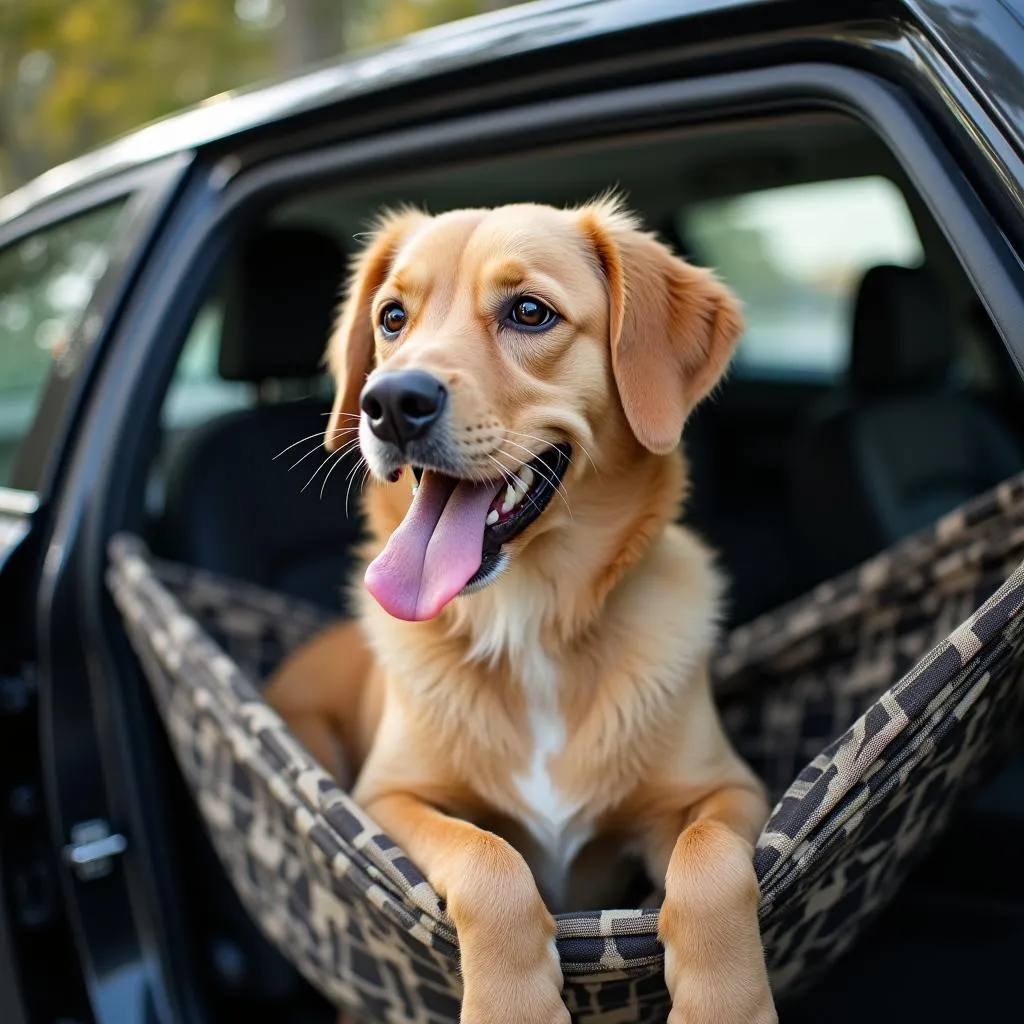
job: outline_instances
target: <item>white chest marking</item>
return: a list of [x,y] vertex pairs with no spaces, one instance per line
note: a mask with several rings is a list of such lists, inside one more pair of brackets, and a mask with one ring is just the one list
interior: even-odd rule
[[592,823],[576,819],[581,803],[569,801],[557,791],[548,769],[551,759],[562,751],[566,741],[565,724],[559,710],[559,678],[555,667],[545,655],[541,640],[542,611],[529,580],[512,571],[502,581],[501,596],[482,620],[483,624],[470,655],[477,660],[496,659],[504,653],[510,657],[523,688],[531,737],[531,756],[525,770],[512,779],[522,805],[518,815],[540,848],[530,864],[553,911],[566,895],[569,867],[592,833]]
[[574,820],[580,808],[578,803],[566,799],[555,787],[549,768],[550,760],[564,749],[565,741],[565,724],[559,710],[557,673],[543,654],[536,653],[523,664],[523,684],[532,738],[531,758],[526,771],[516,776],[514,781],[526,811],[524,823],[541,848],[541,861],[534,865],[540,884],[552,902],[557,903],[564,897],[569,869],[583,845],[591,837],[591,823]]

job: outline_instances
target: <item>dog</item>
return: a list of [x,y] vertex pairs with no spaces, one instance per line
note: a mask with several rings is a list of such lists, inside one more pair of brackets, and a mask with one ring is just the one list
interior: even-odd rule
[[553,912],[615,906],[630,864],[639,864],[665,892],[658,920],[673,1024],[765,1024],[777,1020],[760,940],[752,850],[769,811],[762,785],[730,746],[715,711],[706,664],[716,636],[724,582],[707,547],[678,521],[688,486],[680,439],[687,416],[723,377],[744,324],[737,299],[711,272],[679,260],[612,196],[569,209],[527,204],[429,214],[408,207],[383,214],[357,264],[326,356],[338,387],[324,442],[330,451],[359,450],[374,482],[364,497],[369,530],[364,586],[354,589],[357,617],[322,634],[283,664],[267,689],[267,698],[322,763],[355,776],[354,798],[411,857],[444,901],[459,936],[463,984],[462,1024],[565,1024]]

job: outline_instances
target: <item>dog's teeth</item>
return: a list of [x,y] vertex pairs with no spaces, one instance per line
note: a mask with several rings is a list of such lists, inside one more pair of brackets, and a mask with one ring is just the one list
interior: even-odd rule
[[528,466],[524,466],[520,471],[518,475],[524,490],[529,488],[533,483],[535,478],[533,470]]
[[501,511],[503,513],[508,513],[514,506],[516,502],[516,491],[510,483],[506,489],[504,500],[502,504]]
[[500,517],[500,512],[496,509],[491,509],[488,514],[485,521],[487,526],[492,526],[497,523]]

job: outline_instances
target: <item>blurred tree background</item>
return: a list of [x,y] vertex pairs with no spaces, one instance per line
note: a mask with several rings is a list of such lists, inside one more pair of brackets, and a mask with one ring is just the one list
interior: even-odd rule
[[218,93],[298,71],[301,67],[447,21],[510,5],[517,0],[0,0],[0,194],[11,190],[42,171],[150,121]]

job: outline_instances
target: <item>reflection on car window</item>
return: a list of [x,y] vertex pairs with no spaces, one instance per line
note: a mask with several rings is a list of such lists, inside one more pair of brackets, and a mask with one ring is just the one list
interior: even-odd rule
[[848,365],[854,300],[860,280],[870,267],[881,264],[917,266],[923,258],[921,243],[903,196],[893,183],[882,177],[865,177],[776,188],[692,205],[680,217],[681,232],[699,263],[714,267],[744,301],[747,329],[736,354],[735,372],[752,376],[840,376]]
[[162,410],[162,423],[165,430],[179,430],[195,426],[224,413],[251,406],[255,399],[254,389],[248,383],[225,380],[219,376],[218,362],[223,326],[223,301],[219,297],[211,299],[203,306],[192,325]]
[[0,252],[0,486],[9,485],[16,454],[32,423],[42,388],[54,360],[62,354],[107,264],[116,224],[124,203],[119,200],[17,241]]

